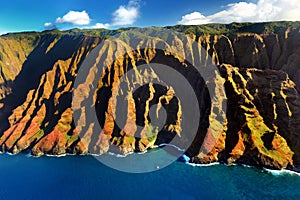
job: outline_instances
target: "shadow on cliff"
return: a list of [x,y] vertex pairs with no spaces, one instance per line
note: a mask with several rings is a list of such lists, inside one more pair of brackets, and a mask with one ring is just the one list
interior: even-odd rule
[[[158,63],[170,67],[180,73],[189,83],[195,93],[200,111],[200,119],[196,122],[199,126],[196,134],[197,136],[197,140],[184,141],[194,134],[189,133],[189,123],[194,122],[196,119],[190,119],[194,111],[195,106],[188,105],[190,114],[186,109],[182,116],[187,123],[183,124],[183,131],[181,134],[185,137],[173,140],[177,134],[176,131],[169,130],[165,128],[159,131],[155,143],[156,145],[172,143],[181,148],[185,148],[187,144],[193,142],[189,152],[196,155],[198,153],[206,135],[206,131],[209,126],[209,117],[211,109],[211,101],[209,91],[203,78],[197,69],[185,60],[184,62],[179,61],[178,59],[171,55],[165,55],[165,52],[157,49],[155,57],[151,61],[151,63]],[[97,91],[97,98],[95,107],[99,123],[102,128],[105,126],[106,114],[110,98],[112,98],[111,85],[113,85],[115,70],[114,72],[113,66],[110,71],[106,71],[103,80],[103,85],[108,85],[101,88]],[[149,83],[137,89],[132,95],[135,103],[135,109],[136,117],[135,122],[138,127],[145,127],[145,121],[153,122],[149,115],[145,116],[146,108],[146,102],[150,97]],[[180,101],[175,95],[168,103],[162,101],[162,105],[166,111],[167,116],[165,124],[158,127],[167,127],[169,124],[175,126],[178,119],[178,112],[181,112],[179,107]],[[155,92],[149,103],[149,108],[154,105],[158,104],[159,98],[167,93],[168,89],[162,85],[152,84]],[[123,137],[120,133],[125,124],[116,124],[122,120],[113,121],[112,138],[117,137]],[[94,133],[91,138],[91,141],[88,149],[94,153],[94,147],[97,147],[97,142],[99,138],[99,133]],[[136,140],[135,141],[135,151],[142,151],[139,149],[140,139],[139,137],[142,130],[143,129],[139,128],[135,131]],[[128,71],[132,69],[131,62],[125,62],[129,66],[123,65],[124,71]],[[128,109],[123,109],[125,113],[121,113],[126,117],[128,113]],[[153,72],[159,76],[158,81],[161,78],[158,71],[157,73],[154,67]],[[140,61],[136,66],[146,64],[144,61]],[[160,80],[170,87],[172,84],[164,82],[164,80]],[[126,101],[125,98],[117,101],[118,102],[122,102]],[[190,91],[184,91],[188,95]],[[118,104],[115,110],[119,110]],[[116,118],[123,118],[117,115]],[[142,57],[146,57],[148,55],[142,55]],[[84,103],[83,106],[90,105]],[[140,50],[141,53],[146,51]],[[159,119],[154,121],[160,122]]]
[[[27,59],[24,63],[21,71],[13,83],[12,88],[12,93],[0,102],[4,103],[4,107],[0,110],[1,116],[1,121],[0,134],[3,134],[3,131],[9,128],[8,116],[12,115],[12,111],[26,101],[26,97],[29,91],[38,88],[40,81],[41,76],[48,71],[52,69],[54,64],[59,60],[66,60],[72,57],[74,53],[78,48],[80,43],[83,39],[83,36],[72,36],[66,35],[62,36],[49,34],[42,36],[39,42],[34,50],[30,54]],[[55,42],[56,39],[60,39],[56,43]],[[51,44],[53,46],[51,49]],[[23,112],[24,115],[26,112]]]

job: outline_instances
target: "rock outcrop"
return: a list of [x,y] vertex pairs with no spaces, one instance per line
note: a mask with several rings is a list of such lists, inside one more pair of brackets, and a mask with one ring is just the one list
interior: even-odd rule
[[[56,32],[33,33],[16,37],[8,36],[0,36],[0,141],[1,151],[15,153],[26,151],[38,156],[45,154],[58,155],[67,153],[76,154],[102,154],[108,151],[124,154],[136,151],[144,151],[157,145],[169,142],[177,136],[179,140],[174,143],[184,148],[190,134],[181,120],[187,117],[181,102],[176,96],[176,91],[165,82],[154,69],[138,70],[139,65],[157,63],[169,66],[181,73],[189,82],[196,94],[201,117],[194,123],[199,123],[196,135],[186,152],[193,163],[208,163],[215,162],[238,163],[275,169],[289,168],[296,171],[300,171],[300,78],[300,41],[300,28],[297,24],[270,31],[253,33],[253,31],[213,34],[192,32],[184,39],[171,35],[166,39],[147,37],[157,30],[151,29],[129,37],[126,32],[121,32],[122,38],[129,38],[127,42],[133,47],[134,51],[127,51],[129,47],[124,43],[103,39],[113,33],[108,32],[100,37],[83,31],[75,34],[68,32]],[[106,62],[107,68],[99,78],[93,74],[93,69],[100,66],[91,65],[91,70],[85,73],[87,78],[79,86],[79,90],[74,91],[74,83],[82,63],[101,42],[103,42],[96,59]],[[162,119],[165,111],[167,116],[165,124],[153,126],[154,120],[149,117],[152,105],[157,105],[155,112],[158,124]],[[193,68],[200,65],[206,70],[211,70],[210,66],[217,65],[212,77],[206,77]],[[88,114],[91,110],[96,112],[98,121],[102,129],[97,133],[96,123],[90,123]],[[171,51],[180,51],[187,59],[185,60],[167,51],[156,49],[160,46],[164,46]],[[118,113],[118,102],[124,102],[125,111],[121,117]],[[125,79],[120,78],[132,68],[135,72],[132,77]],[[122,83],[126,85],[126,91],[115,91],[115,87]],[[72,92],[78,92],[79,98],[72,104]],[[78,116],[79,121],[74,122],[74,115]],[[136,85],[143,86],[134,92]],[[117,56],[120,52],[128,52],[121,56]],[[94,86],[97,93],[92,94]],[[94,85],[87,84],[90,80]],[[124,122],[117,125],[116,121]]]

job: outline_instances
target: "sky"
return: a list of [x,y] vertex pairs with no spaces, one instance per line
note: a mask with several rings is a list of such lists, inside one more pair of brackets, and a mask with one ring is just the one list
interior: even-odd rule
[[33,0],[6,0],[1,2],[0,13],[0,35],[8,32],[31,31],[41,31],[56,28],[63,30],[74,28],[99,28],[116,29],[122,27],[130,27],[165,26],[181,24],[190,25],[213,23],[250,22],[275,21],[300,21],[300,5],[299,0],[246,0],[242,1],[234,0],[110,0],[53,0],[49,1]]

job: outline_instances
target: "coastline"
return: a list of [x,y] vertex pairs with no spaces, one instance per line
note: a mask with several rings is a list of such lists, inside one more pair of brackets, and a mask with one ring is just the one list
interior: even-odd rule
[[[299,176],[300,178],[300,172],[298,172],[286,169],[276,170],[265,168],[260,168],[255,166],[251,166],[243,164],[235,164],[237,163],[230,164],[226,164],[218,162],[215,162],[207,164],[197,164],[188,162],[178,161],[177,159],[176,163],[177,162],[183,163],[189,166],[197,168],[210,167],[218,165],[221,165],[226,167],[237,166],[246,168],[250,168],[254,169],[261,170],[261,172],[265,172],[270,174],[274,176]],[[26,154],[24,154],[25,157],[38,159],[39,158],[43,157],[54,158],[62,158],[70,156],[77,157],[75,156],[83,157],[87,156],[98,157],[102,155],[92,154],[69,154],[69,153],[58,155],[45,154],[41,156],[35,156],[30,153]],[[135,153],[130,153],[125,155],[116,154],[108,151],[107,155],[111,156],[115,156],[117,158],[124,158],[130,155],[132,155]],[[3,155],[16,156],[21,154],[14,154],[7,152],[1,152],[0,150],[0,155]],[[147,153],[149,151],[147,151],[140,153],[136,153],[138,155],[142,155]],[[175,147],[179,150],[181,148]]]

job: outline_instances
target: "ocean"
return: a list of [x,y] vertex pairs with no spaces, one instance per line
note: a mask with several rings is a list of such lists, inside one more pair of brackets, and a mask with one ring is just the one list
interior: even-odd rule
[[16,155],[0,154],[0,175],[1,179],[0,186],[0,199],[144,199],[246,199],[300,199],[300,175],[286,171],[270,171],[247,167],[233,165],[227,166],[218,164],[207,166],[194,166],[177,161],[162,169],[153,172],[137,174],[121,172],[110,168],[100,162],[92,156],[41,157],[37,158],[21,154]]

